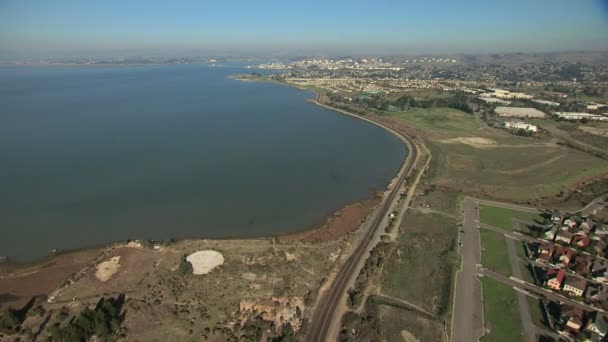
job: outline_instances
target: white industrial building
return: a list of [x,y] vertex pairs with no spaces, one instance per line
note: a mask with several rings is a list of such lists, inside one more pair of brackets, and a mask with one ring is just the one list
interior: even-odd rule
[[527,131],[536,132],[538,131],[538,127],[534,125],[529,124],[522,122],[505,122],[504,124],[506,129],[512,129],[517,130],[522,129]]
[[508,105],[512,102],[496,98],[490,97],[481,97],[481,96],[477,98],[487,103],[496,104],[501,104]]
[[558,117],[563,119],[566,120],[579,120],[584,119],[598,121],[608,121],[608,116],[595,114],[586,113],[578,112],[555,112],[554,114]]
[[535,99],[531,100],[536,103],[537,103],[550,106],[559,106],[560,104],[561,103],[551,101]]
[[546,114],[534,108],[516,107],[496,107],[495,111],[496,111],[497,115],[503,117],[520,117],[541,118],[545,118]]
[[585,105],[588,110],[594,110],[599,109],[604,107],[608,107],[608,105],[606,104],[597,103],[593,102],[587,102]]
[[524,93],[516,92],[511,92],[507,90],[500,89],[494,88],[489,88],[493,92],[483,94],[480,96],[487,97],[493,97],[505,99],[530,99],[533,97],[532,96]]

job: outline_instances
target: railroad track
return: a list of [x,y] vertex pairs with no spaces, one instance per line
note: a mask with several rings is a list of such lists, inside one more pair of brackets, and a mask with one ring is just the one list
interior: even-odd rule
[[[333,321],[339,317],[334,317],[336,309],[340,302],[344,297],[348,284],[357,270],[357,267],[366,255],[375,235],[381,227],[382,220],[387,216],[391,206],[399,192],[402,188],[407,177],[411,172],[418,153],[416,146],[411,138],[385,126],[376,122],[366,119],[366,120],[386,129],[390,132],[399,136],[405,141],[408,146],[408,154],[405,168],[392,188],[386,199],[383,202],[369,229],[355,250],[342,266],[332,283],[328,291],[324,293],[319,301],[319,305],[313,314],[305,340],[312,342],[319,342],[328,340],[327,334]],[[350,114],[316,102],[322,106],[343,113]]]

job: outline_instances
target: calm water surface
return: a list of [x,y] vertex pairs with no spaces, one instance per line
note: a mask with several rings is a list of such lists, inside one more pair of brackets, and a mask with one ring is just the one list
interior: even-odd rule
[[246,71],[237,67],[214,68],[204,65],[92,68],[83,67],[54,68],[0,68],[0,255],[26,260],[44,256],[52,249],[71,249],[131,238],[163,239],[187,237],[251,237],[309,229],[322,222],[327,215],[349,203],[369,197],[375,189],[382,189],[396,173],[407,151],[398,139],[379,128],[351,117],[340,115],[307,102],[312,93],[284,86],[231,80],[228,75]]

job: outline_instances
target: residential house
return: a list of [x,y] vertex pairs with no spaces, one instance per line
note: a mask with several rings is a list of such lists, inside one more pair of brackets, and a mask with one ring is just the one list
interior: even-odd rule
[[577,246],[583,248],[588,247],[590,244],[590,239],[587,235],[581,234],[575,234],[572,240],[572,243]]
[[585,292],[584,298],[587,300],[601,303],[606,301],[607,299],[608,301],[608,290],[607,286],[603,285],[599,285],[589,284]]
[[547,263],[551,261],[555,248],[553,244],[544,242],[540,245],[538,249],[537,261]]
[[595,254],[601,256],[605,256],[605,252],[608,246],[603,240],[594,238],[595,239],[591,239],[590,244],[590,246]]
[[570,229],[572,229],[576,227],[578,225],[574,217],[570,217],[570,218],[565,219],[563,223],[565,225],[563,226],[567,226]]
[[595,225],[595,223],[591,218],[587,218],[579,225],[579,229],[581,229],[586,235],[590,234],[593,229]]
[[608,284],[608,261],[601,259],[597,258],[592,267],[592,278],[599,283]]
[[566,278],[564,283],[563,290],[568,293],[572,296],[582,297],[585,292],[587,285],[587,280],[572,276]]
[[575,273],[581,276],[586,278],[591,275],[592,271],[593,261],[593,257],[586,255],[582,254],[578,254],[574,262],[573,267]]
[[608,332],[608,317],[605,313],[596,312],[594,316],[590,321],[586,329],[594,334],[598,335],[599,338],[593,340],[600,340],[605,337]]
[[574,255],[574,253],[572,249],[558,245],[556,245],[554,254],[553,255],[553,260],[555,264],[561,263],[563,267],[568,267],[570,264]]
[[555,237],[555,241],[561,241],[567,244],[570,244],[573,238],[573,234],[571,233],[567,230],[562,228],[563,229],[558,230],[556,235]]
[[552,222],[557,225],[561,224],[563,220],[563,216],[561,214],[557,213],[553,213],[551,216],[551,222]]
[[585,314],[584,310],[577,306],[567,305],[567,304],[562,307],[562,317],[565,322],[565,328],[572,331],[576,333],[580,332],[581,328],[584,326],[584,322]]
[[546,274],[546,279],[548,279],[547,284],[548,287],[554,290],[560,290],[565,276],[565,269],[549,269]]
[[557,233],[557,226],[553,225],[549,230],[545,231],[544,236],[545,239],[551,241],[553,241],[554,240]]
[[601,223],[598,222],[597,224],[596,222],[594,234],[600,236],[604,236],[608,235],[608,225]]

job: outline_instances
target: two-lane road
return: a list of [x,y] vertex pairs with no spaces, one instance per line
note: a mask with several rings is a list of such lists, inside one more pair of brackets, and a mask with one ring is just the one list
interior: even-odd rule
[[480,239],[479,232],[476,228],[478,221],[478,215],[475,200],[468,197],[464,199],[462,206],[463,212],[463,220],[462,231],[464,232],[459,234],[459,252],[462,257],[462,262],[461,269],[457,272],[455,288],[455,294],[453,312],[451,342],[471,342],[478,341],[483,334],[483,308],[481,283],[477,277],[477,270],[476,265],[481,263]]

